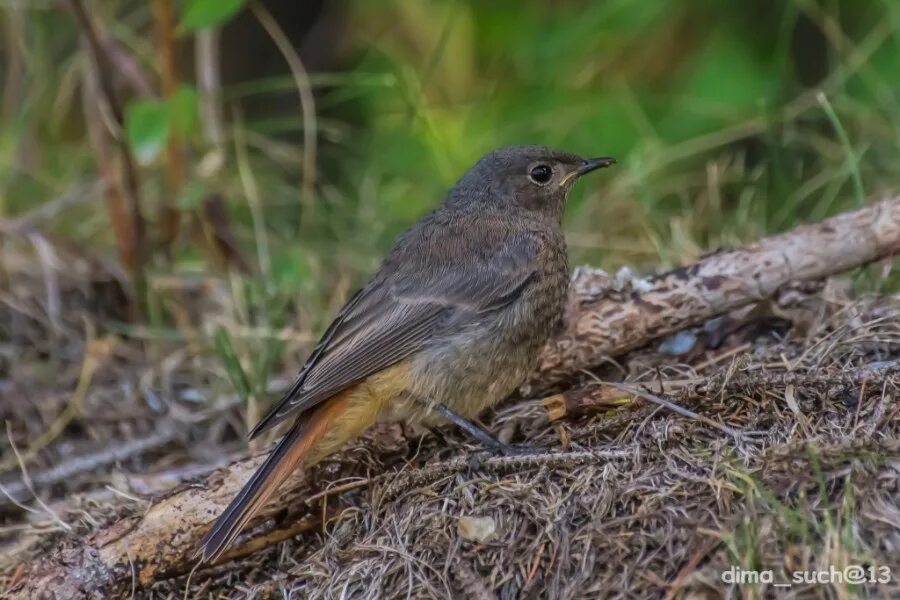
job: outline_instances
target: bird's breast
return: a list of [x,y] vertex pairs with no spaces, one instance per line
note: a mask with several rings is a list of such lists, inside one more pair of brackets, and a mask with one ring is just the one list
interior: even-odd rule
[[463,416],[471,418],[508,396],[521,384],[533,368],[539,353],[558,323],[564,306],[567,282],[566,266],[562,264],[551,270],[541,270],[530,285],[519,298],[504,308],[484,315],[478,320],[449,335],[437,339],[430,343],[410,361],[408,393],[413,402],[402,405],[399,418],[416,421],[428,412],[426,406],[442,403]]

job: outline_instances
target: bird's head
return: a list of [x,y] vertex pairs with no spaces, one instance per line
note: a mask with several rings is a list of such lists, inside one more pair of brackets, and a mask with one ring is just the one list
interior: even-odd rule
[[615,164],[615,159],[607,157],[586,158],[540,146],[511,146],[499,149],[484,156],[460,179],[448,196],[448,203],[462,207],[483,207],[501,210],[526,211],[537,216],[560,220],[569,191],[583,174]]

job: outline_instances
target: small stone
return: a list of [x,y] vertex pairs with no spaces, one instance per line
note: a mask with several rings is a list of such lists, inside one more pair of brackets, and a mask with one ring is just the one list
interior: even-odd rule
[[483,517],[465,516],[458,519],[458,531],[460,536],[467,540],[479,543],[484,543],[493,539],[496,537],[496,523],[492,517]]
[[686,330],[682,330],[668,337],[660,343],[658,349],[661,353],[674,356],[680,356],[689,353],[694,347],[698,340],[695,334]]

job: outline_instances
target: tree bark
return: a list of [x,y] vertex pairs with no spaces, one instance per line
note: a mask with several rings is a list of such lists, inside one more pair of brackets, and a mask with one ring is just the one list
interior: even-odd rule
[[[550,388],[582,369],[596,366],[604,357],[618,355],[678,330],[767,297],[789,281],[820,279],[900,252],[900,196],[730,251],[712,254],[695,263],[636,284],[626,291],[613,289],[612,278],[601,270],[582,268],[573,277],[564,331],[545,348],[538,368],[531,380],[531,391]],[[160,579],[188,572],[196,564],[193,555],[199,538],[261,462],[261,456],[236,462],[194,485],[183,487],[151,503],[147,510],[99,530],[79,542],[71,542],[31,567],[10,596],[14,598],[72,598],[115,595],[135,585],[144,586]],[[320,521],[310,516],[304,501],[310,494],[303,473],[296,473],[249,527],[269,524],[224,556],[223,560],[241,556],[316,526]],[[583,404],[605,404],[607,397],[574,396],[573,405],[561,397],[546,407],[551,415],[561,416]]]
[[[205,530],[262,462],[264,456],[254,456],[236,462],[209,475],[204,481],[178,488],[161,498],[154,499],[146,509],[98,530],[76,543],[66,543],[47,558],[40,560],[12,593],[11,598],[62,599],[116,597],[133,585],[146,586],[155,581],[187,573],[195,566],[196,545]],[[283,487],[279,494],[249,526],[270,523],[251,539],[230,549],[218,562],[226,562],[315,527],[319,521],[311,519],[302,501],[308,494],[303,473],[298,471]],[[287,514],[279,514],[276,523],[270,521],[285,509]]]
[[841,214],[817,224],[800,227],[740,248],[711,254],[688,266],[677,268],[643,282],[647,289],[614,290],[611,276],[600,269],[579,268],[573,276],[563,331],[545,347],[536,370],[523,390],[527,396],[547,390],[583,370],[601,364],[604,358],[617,356],[685,328],[770,296],[781,287],[792,281],[816,280],[900,253],[900,197],[893,197],[855,211]]

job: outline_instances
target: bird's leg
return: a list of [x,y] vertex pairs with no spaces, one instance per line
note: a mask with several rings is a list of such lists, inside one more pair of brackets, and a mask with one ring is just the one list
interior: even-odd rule
[[537,450],[525,447],[517,447],[506,444],[498,440],[485,430],[474,423],[462,417],[452,410],[443,404],[436,404],[433,409],[438,413],[443,416],[459,427],[474,438],[495,452],[507,456],[513,456],[531,454],[538,452]]
[[427,428],[430,433],[435,437],[442,446],[447,446],[449,445],[445,437],[441,431],[437,427],[433,426],[428,426]]

